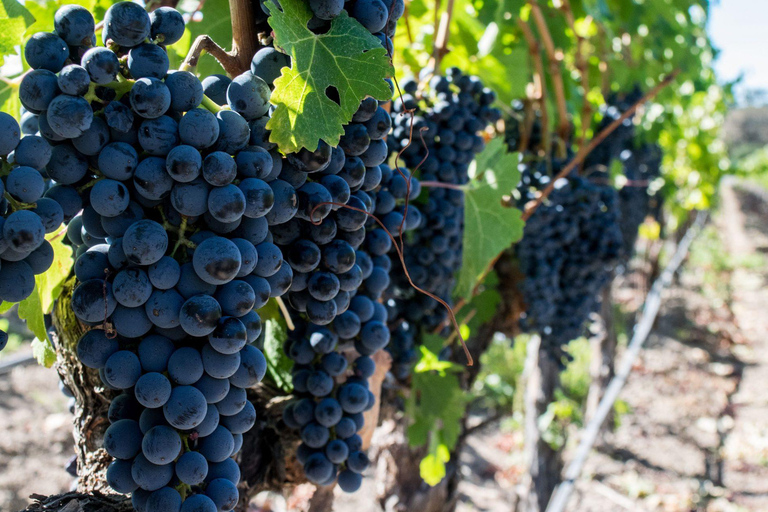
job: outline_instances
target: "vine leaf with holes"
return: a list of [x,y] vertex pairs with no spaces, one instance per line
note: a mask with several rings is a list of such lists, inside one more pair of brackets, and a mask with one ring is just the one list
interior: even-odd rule
[[303,148],[315,151],[321,139],[332,146],[337,146],[345,124],[349,122],[363,99],[368,95],[380,100],[388,100],[392,94],[386,78],[392,75],[391,63],[379,40],[344,12],[332,21],[330,29],[326,34],[314,34],[306,26],[312,15],[308,3],[302,0],[280,0],[281,9],[271,0],[266,4],[270,12],[269,22],[275,33],[275,44],[292,57],[291,68],[283,68],[282,75],[276,80],[271,99],[276,108],[266,127],[271,130],[270,141],[275,142],[283,153],[296,152]]
[[58,233],[49,234],[46,238],[53,248],[54,257],[53,264],[45,273],[35,276],[35,288],[29,297],[19,303],[18,312],[19,318],[26,321],[28,327],[36,337],[32,344],[33,355],[42,366],[49,367],[55,362],[56,355],[47,334],[44,317],[51,312],[54,301],[61,293],[63,284],[68,276],[73,264],[72,251],[71,247],[63,243],[66,230]]
[[484,150],[476,159],[470,181],[465,190],[465,224],[463,244],[463,260],[455,292],[457,296],[469,299],[478,283],[484,276],[488,268],[500,253],[522,238],[524,223],[521,210],[503,205],[503,198],[511,194],[519,182],[518,157],[517,153],[507,153],[502,140],[498,138],[491,141]]

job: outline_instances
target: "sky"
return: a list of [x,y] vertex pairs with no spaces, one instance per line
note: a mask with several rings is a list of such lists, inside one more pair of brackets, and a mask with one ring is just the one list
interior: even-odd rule
[[720,51],[715,67],[718,74],[723,80],[733,80],[743,73],[743,80],[737,91],[737,97],[742,96],[745,89],[768,89],[768,7],[768,0],[713,0],[711,9],[709,23],[709,30],[713,43]]

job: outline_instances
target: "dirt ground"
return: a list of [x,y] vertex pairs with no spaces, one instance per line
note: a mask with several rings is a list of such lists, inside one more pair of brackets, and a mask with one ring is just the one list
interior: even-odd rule
[[[591,455],[568,510],[575,512],[620,511],[709,512],[768,511],[768,286],[768,266],[745,264],[722,270],[689,265],[675,285],[665,292],[663,307],[655,327],[621,395],[630,412],[621,416],[618,428],[606,434]],[[57,493],[68,489],[72,480],[64,469],[72,453],[71,419],[54,371],[27,365],[0,377],[0,511],[14,511],[25,507],[29,493]],[[524,472],[520,458],[521,435],[491,426],[472,435],[461,457],[463,478],[459,511],[510,511],[515,490]],[[754,261],[768,253],[768,194],[744,185],[731,183],[724,187],[719,211],[713,221],[718,239],[732,261]],[[375,504],[375,482],[367,478],[363,491],[336,499],[335,511],[373,512],[381,509]],[[275,511],[286,509],[284,499],[272,497],[268,500]],[[570,444],[578,439],[575,431]]]

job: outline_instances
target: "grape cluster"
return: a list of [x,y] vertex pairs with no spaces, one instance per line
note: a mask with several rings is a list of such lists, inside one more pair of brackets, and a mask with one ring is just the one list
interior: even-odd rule
[[[28,167],[44,182],[43,175],[57,183],[44,194],[58,206],[58,222],[67,221],[67,240],[75,249],[76,285],[71,296],[71,309],[80,322],[91,327],[78,341],[77,354],[83,365],[97,370],[106,388],[123,391],[112,400],[103,448],[115,459],[107,471],[107,482],[117,493],[131,493],[134,506],[140,512],[232,510],[238,501],[239,470],[234,458],[242,444],[242,435],[254,425],[256,412],[245,391],[263,379],[267,360],[254,344],[263,329],[258,311],[270,298],[283,295],[291,285],[292,273],[269,230],[293,218],[299,208],[298,193],[281,177],[283,158],[267,143],[264,130],[269,111],[269,85],[253,72],[217,82],[222,94],[206,96],[204,85],[191,72],[170,70],[165,46],[178,40],[184,32],[184,18],[174,9],[162,7],[149,14],[138,4],[121,1],[106,11],[102,36],[108,46],[96,46],[93,15],[80,6],[63,6],[55,15],[56,32],[35,34],[26,45],[25,56],[32,69],[23,79],[18,93],[25,110],[21,129],[38,132],[24,137],[8,160]],[[45,204],[27,184],[29,196],[14,198],[17,184],[29,183],[11,171],[8,184],[11,198],[24,206],[38,201],[35,210],[21,208],[5,220],[6,229],[17,213],[32,215]]]
[[[46,167],[51,157],[51,148],[45,140],[38,135],[26,134],[23,138],[20,126],[13,117],[5,113],[0,113],[0,154],[3,164],[0,185],[0,230],[0,301],[18,302],[27,298],[34,291],[35,275],[44,273],[53,264],[54,250],[46,236],[58,231],[64,219],[62,200],[54,192],[46,191]],[[0,342],[0,350],[5,344]]]
[[[480,78],[464,74],[456,68],[451,68],[445,77],[436,75],[429,81],[428,94],[420,97],[416,80],[407,80],[402,85],[404,94],[394,102],[392,135],[388,140],[390,151],[401,154],[406,167],[412,169],[419,168],[420,181],[460,185],[467,184],[469,164],[485,145],[482,133],[489,125],[500,118],[500,112],[492,106],[496,95],[483,85]],[[464,198],[462,191],[448,188],[430,188],[428,194],[421,195],[419,207],[424,218],[419,229],[409,236],[404,249],[405,263],[415,285],[449,302],[455,282],[454,275],[461,265],[463,232]],[[393,354],[396,374],[406,375],[415,352],[413,347],[420,328],[433,329],[446,321],[447,312],[437,301],[414,290],[404,272],[400,269],[393,271],[393,286],[388,294],[391,299],[392,317],[401,320],[395,323],[395,342],[390,349]],[[389,191],[397,199],[404,199],[408,192],[408,180],[404,179]],[[408,111],[416,112],[412,118]]]
[[[649,213],[651,197],[648,192],[648,187],[651,181],[659,176],[661,163],[661,148],[656,144],[641,143],[637,141],[637,132],[631,118],[628,118],[588,155],[584,165],[586,173],[606,171],[614,161],[620,161],[623,175],[626,179],[619,191],[620,221],[623,238],[623,255],[626,260],[632,256],[640,225]],[[643,96],[638,86],[627,94],[611,95],[606,106],[601,109],[602,118],[596,131],[598,133],[609,126]]]
[[621,157],[623,171],[626,181],[619,191],[620,219],[620,225],[623,238],[623,255],[626,260],[632,256],[637,239],[639,227],[651,212],[653,198],[649,193],[648,188],[651,182],[660,175],[661,159],[662,155],[661,148],[656,144],[644,144],[639,147],[624,151]]
[[[366,382],[376,368],[370,356],[388,344],[387,310],[379,301],[389,283],[391,238],[370,216],[377,213],[391,232],[396,233],[405,220],[388,189],[402,177],[385,164],[387,146],[383,139],[390,130],[390,115],[375,99],[367,98],[360,105],[337,148],[320,147],[315,153],[304,152],[288,158],[282,170],[298,189],[299,211],[294,219],[273,230],[275,242],[283,249],[295,275],[288,297],[297,325],[284,349],[294,362],[293,377],[295,399],[285,410],[284,419],[287,425],[300,430],[302,442],[296,454],[310,480],[323,486],[337,480],[344,491],[353,492],[360,487],[362,473],[369,465],[358,432],[363,426],[363,412],[374,406],[375,399]],[[408,228],[417,226],[421,217],[415,207],[410,210]],[[349,370],[344,344],[358,353]]]
[[[331,483],[338,474],[339,487],[348,492],[357,491],[361,482],[360,474],[368,467],[369,462],[363,451],[360,436],[356,434],[364,425],[362,413],[374,406],[375,397],[368,387],[367,379],[376,371],[371,356],[390,343],[387,310],[380,300],[388,284],[392,263],[387,253],[392,245],[388,235],[372,218],[367,221],[364,244],[356,252],[356,262],[362,276],[362,285],[352,296],[348,306],[328,328],[305,323],[287,346],[287,352],[295,362],[294,383],[297,399],[285,411],[286,424],[301,429],[302,443],[297,454],[309,479],[319,484]],[[421,219],[418,208],[411,206],[406,213],[402,205],[396,205],[390,190],[404,184],[403,170],[395,171],[382,164],[381,184],[368,194],[374,204],[366,206],[379,214],[390,233],[398,233],[401,224],[406,232],[419,226]],[[349,372],[344,352],[353,350],[357,355]],[[419,183],[414,180],[414,191]],[[385,236],[388,243],[382,243]]]
[[[581,335],[584,324],[598,305],[599,292],[610,278],[612,269],[620,255],[622,240],[619,224],[617,195],[612,187],[578,176],[559,179],[547,201],[538,208],[526,223],[523,238],[516,246],[520,269],[525,277],[520,285],[527,308],[522,322],[524,329],[540,333],[544,348],[558,361],[562,358],[564,345]],[[560,172],[556,165],[551,173]]]

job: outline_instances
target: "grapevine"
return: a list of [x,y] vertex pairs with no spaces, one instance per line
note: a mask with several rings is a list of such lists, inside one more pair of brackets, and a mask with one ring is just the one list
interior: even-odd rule
[[[689,24],[678,29],[703,52],[690,61],[642,35],[652,21],[643,9],[674,9],[657,0],[631,14],[614,12],[615,21],[581,0],[501,6],[458,0],[428,4],[418,0],[208,0],[196,6],[97,0],[87,7],[46,1],[0,7],[0,66],[16,69],[0,92],[0,310],[15,310],[36,337],[31,347],[40,364],[56,367],[75,424],[76,456],[66,469],[78,479],[78,493],[38,500],[31,510],[89,509],[179,512],[246,510],[257,493],[266,490],[301,495],[303,483],[315,489],[310,509],[332,509],[333,492],[355,493],[375,483],[381,505],[427,503],[457,489],[454,462],[467,436],[479,369],[493,338],[530,334],[534,370],[538,367],[542,395],[552,403],[573,340],[589,334],[615,277],[632,268],[635,249],[654,223],[684,225],[689,211],[708,203],[726,166],[715,158],[717,130],[677,128],[675,116],[720,109],[689,98],[689,87],[718,91],[707,60],[708,43],[693,9],[674,8]],[[673,141],[690,137],[709,138],[712,155],[683,154]],[[382,423],[403,434],[405,449],[399,452],[371,434]],[[531,486],[542,511],[550,493],[533,475]],[[646,45],[657,59],[645,70],[632,67]],[[11,329],[0,332],[0,352],[16,343]],[[384,469],[387,482],[364,481]],[[404,456],[374,459],[388,448]],[[525,413],[544,415],[543,402]]]

